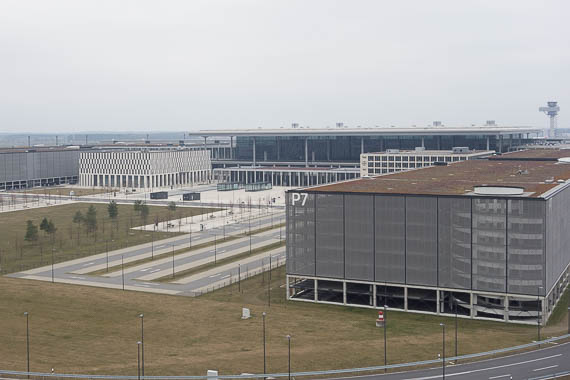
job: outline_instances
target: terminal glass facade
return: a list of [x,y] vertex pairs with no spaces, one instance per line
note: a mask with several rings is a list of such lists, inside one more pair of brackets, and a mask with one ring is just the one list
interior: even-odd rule
[[[526,141],[517,135],[513,136],[513,140],[506,136],[501,140],[494,135],[442,135],[438,136],[297,136],[236,136],[235,155],[236,160],[253,161],[254,145],[256,162],[268,161],[299,162],[309,161],[358,162],[361,153],[385,151],[389,149],[412,150],[416,147],[424,146],[426,150],[449,150],[457,146],[464,146],[477,150],[487,150],[487,137],[489,137],[489,150],[508,151],[509,145]],[[503,149],[501,150],[499,146],[502,140]],[[305,142],[308,146],[305,152]]]

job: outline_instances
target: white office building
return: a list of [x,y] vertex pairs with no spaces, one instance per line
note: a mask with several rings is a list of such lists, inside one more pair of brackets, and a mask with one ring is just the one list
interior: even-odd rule
[[79,182],[82,187],[97,187],[147,189],[170,187],[205,182],[211,180],[212,167],[210,157],[210,151],[204,150],[176,149],[166,150],[141,149],[137,150],[104,151],[98,152],[84,152],[80,153],[79,170]]
[[361,177],[406,171],[407,170],[432,166],[437,162],[450,163],[485,157],[489,156],[495,153],[494,151],[484,151],[470,150],[466,147],[455,147],[451,150],[426,150],[422,148],[417,148],[414,150],[409,150],[389,149],[383,152],[361,154],[361,160],[360,173]]

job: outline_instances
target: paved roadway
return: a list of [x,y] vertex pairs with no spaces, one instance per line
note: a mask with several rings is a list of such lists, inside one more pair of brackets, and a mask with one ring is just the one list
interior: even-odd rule
[[[249,236],[226,242],[219,241],[224,231],[219,227],[205,231],[191,233],[192,246],[217,241],[216,245],[192,250],[174,255],[174,261],[170,255],[120,270],[121,261],[126,264],[160,254],[167,254],[174,251],[190,247],[190,235],[186,234],[163,240],[109,252],[108,256],[104,253],[55,264],[53,268],[53,274],[56,282],[121,289],[124,285],[124,289],[158,293],[188,295],[206,291],[213,286],[217,287],[226,285],[231,281],[237,281],[238,277],[242,279],[269,268],[270,254],[273,268],[285,262],[285,248],[283,247],[232,262],[210,270],[187,277],[176,278],[176,273],[244,253],[249,252],[250,246]],[[284,240],[284,228],[276,228],[251,236],[251,250]],[[48,266],[8,275],[12,277],[46,281],[52,281],[52,266]],[[275,215],[252,219],[251,231],[277,224]],[[236,235],[249,229],[248,221],[224,226],[227,236]],[[157,282],[152,280],[172,275],[174,263],[174,282]],[[108,261],[109,272],[98,276],[88,274],[94,271],[101,271],[107,268]]]
[[[467,380],[509,380],[553,378],[547,376],[570,371],[570,343],[549,343],[542,349],[501,358],[485,360],[471,363],[455,365],[446,364],[445,378]],[[344,379],[373,380],[416,380],[443,379],[442,367],[435,368],[389,374],[367,375],[335,378],[335,380]]]

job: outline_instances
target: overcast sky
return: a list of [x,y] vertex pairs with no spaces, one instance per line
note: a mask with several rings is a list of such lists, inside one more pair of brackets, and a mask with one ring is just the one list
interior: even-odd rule
[[281,127],[295,122],[317,128],[340,122],[353,126],[424,125],[439,119],[446,125],[480,123],[493,118],[500,124],[546,126],[548,118],[537,111],[547,100],[558,100],[562,109],[558,126],[570,128],[570,1],[474,1],[409,1],[257,0],[112,1],[0,0],[0,132],[145,131],[193,131],[201,129]]

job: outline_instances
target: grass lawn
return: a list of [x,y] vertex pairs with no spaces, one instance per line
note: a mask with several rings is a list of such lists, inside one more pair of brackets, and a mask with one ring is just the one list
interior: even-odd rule
[[[223,374],[249,372],[258,373],[263,371],[262,325],[261,313],[266,310],[268,372],[283,372],[287,370],[287,333],[292,335],[292,371],[313,370],[378,365],[383,363],[383,331],[375,326],[376,310],[285,301],[284,270],[283,266],[272,272],[271,307],[267,306],[267,290],[268,272],[241,282],[242,293],[237,293],[237,284],[197,298],[152,294],[5,278],[0,278],[0,321],[0,368],[5,369],[26,370],[26,322],[23,312],[30,312],[31,371],[37,371],[76,372],[98,374],[137,374],[137,342],[140,338],[140,320],[137,315],[144,312],[145,360],[146,375],[205,375],[207,369],[218,369]],[[441,321],[447,324],[447,355],[453,355],[453,319],[409,313],[388,312],[388,362],[392,363],[436,358],[441,349]],[[459,319],[459,353],[463,354],[531,342],[536,336],[536,327]],[[567,319],[562,318],[559,323],[544,329],[544,336],[564,333]],[[252,319],[240,320],[242,306],[252,310]]]
[[[73,223],[73,215],[79,210],[84,216],[91,203],[74,203],[50,207],[31,209],[22,211],[8,212],[0,214],[0,265],[2,274],[34,268],[51,263],[51,253],[54,248],[54,261],[59,262],[104,252],[107,248],[111,250],[144,243],[152,241],[152,232],[135,230],[129,228],[144,224],[141,217],[135,213],[132,205],[118,205],[119,212],[117,221],[113,222],[108,216],[107,204],[93,204],[97,212],[98,227],[96,232],[88,234],[83,225]],[[147,221],[150,225],[157,217],[159,221],[190,217],[210,212],[215,209],[209,208],[179,207],[174,211],[169,211],[167,207],[155,206],[149,206],[149,215]],[[32,220],[37,227],[44,217],[53,220],[57,230],[53,238],[45,235],[43,231],[38,232],[39,239],[35,242],[26,242],[24,238],[26,231],[26,220]],[[154,240],[175,236],[179,228],[175,227],[169,232],[154,232]]]
[[64,187],[44,187],[42,188],[34,188],[25,190],[21,190],[18,192],[29,194],[55,195],[58,196],[69,196],[70,191],[74,191],[75,196],[80,196],[100,194],[108,192],[108,189],[100,188],[86,188]]

